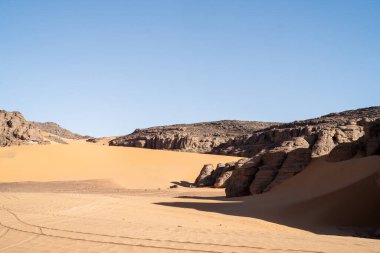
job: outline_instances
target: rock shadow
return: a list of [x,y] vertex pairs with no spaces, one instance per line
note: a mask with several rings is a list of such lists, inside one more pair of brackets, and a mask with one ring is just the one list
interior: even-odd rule
[[160,202],[155,204],[164,206],[168,206],[178,208],[188,208],[203,211],[235,216],[249,217],[308,231],[319,234],[346,236],[371,237],[371,233],[380,228],[380,188],[377,183],[379,176],[378,174],[374,174],[342,189],[316,197],[299,201],[292,201],[292,196],[288,196],[278,192],[270,192],[258,195],[235,198],[213,197],[181,196],[179,198],[185,199],[190,198],[199,200],[199,202]]
[[189,187],[187,188],[195,187],[194,184],[187,181],[172,181],[171,183],[175,185],[181,186],[184,187]]

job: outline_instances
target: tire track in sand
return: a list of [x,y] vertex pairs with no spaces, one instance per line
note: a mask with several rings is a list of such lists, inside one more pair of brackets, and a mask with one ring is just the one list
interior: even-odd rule
[[[37,229],[40,232],[33,232],[10,227],[5,225],[0,222],[0,226],[1,225],[8,228],[8,229],[26,233],[31,233],[43,236],[59,238],[72,240],[83,241],[98,243],[104,243],[109,244],[131,246],[151,248],[172,250],[183,251],[200,252],[221,253],[226,253],[223,251],[205,250],[182,248],[162,246],[148,245],[140,243],[140,244],[129,243],[110,241],[99,240],[80,238],[69,236],[57,235],[44,233],[43,230],[49,230],[69,233],[85,235],[105,237],[109,238],[118,239],[124,239],[145,241],[163,243],[176,243],[190,246],[188,245],[212,246],[216,246],[234,248],[241,248],[256,250],[281,251],[293,252],[316,253],[324,253],[326,252],[294,249],[268,248],[256,246],[234,245],[223,244],[209,243],[186,241],[166,240],[162,240],[150,238],[142,238],[126,236],[118,235],[114,235],[95,233],[77,231],[71,230],[52,228],[44,226],[35,225],[24,221],[21,219],[13,212],[3,206],[2,209],[6,211],[10,214],[19,222],[23,224]],[[235,252],[233,251],[226,251],[229,252]]]

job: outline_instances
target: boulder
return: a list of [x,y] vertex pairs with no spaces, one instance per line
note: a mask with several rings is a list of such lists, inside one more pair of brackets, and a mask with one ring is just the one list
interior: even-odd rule
[[234,163],[230,164],[226,164],[226,165],[223,169],[223,170],[220,175],[216,178],[214,185],[215,188],[225,188],[228,183],[229,180],[235,168],[235,167]]
[[199,175],[196,179],[194,184],[198,187],[212,186],[214,182],[213,182],[212,178],[212,174],[214,170],[214,168],[212,164],[208,164],[204,165]]
[[43,136],[40,130],[31,123],[25,120],[22,114],[18,112],[9,112],[1,110],[0,113],[0,146],[6,146],[26,144],[40,144],[45,143]]
[[261,156],[256,156],[249,159],[241,159],[235,164],[235,168],[230,178],[228,183],[226,184],[226,188],[225,192],[227,197],[237,197],[251,194],[249,188],[258,169],[261,164]]

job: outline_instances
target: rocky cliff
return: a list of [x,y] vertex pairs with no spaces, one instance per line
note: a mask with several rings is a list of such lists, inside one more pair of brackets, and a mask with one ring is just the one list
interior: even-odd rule
[[[314,119],[284,124],[257,131],[250,136],[240,137],[219,146],[214,152],[227,154],[243,154],[252,158],[243,159],[234,164],[220,165],[214,170],[210,165],[204,167],[194,184],[198,186],[226,187],[226,196],[233,197],[265,192],[301,171],[305,168],[313,157],[325,156],[328,161],[339,161],[351,158],[357,154],[366,155],[379,154],[380,135],[380,107],[373,107],[331,114]],[[221,176],[220,171],[227,166],[229,173]],[[216,184],[221,180],[224,184]]]
[[341,143],[345,143],[355,141],[363,135],[363,127],[356,124],[357,120],[364,118],[373,119],[380,118],[380,107],[371,107],[361,109],[329,114],[318,118],[288,123],[275,123],[240,121],[222,121],[155,127],[144,129],[137,129],[131,134],[113,139],[108,144],[115,146],[124,146],[157,149],[177,150],[204,153],[208,153],[237,156],[246,157],[251,157],[262,152],[278,147],[287,147],[291,149],[301,147],[310,148],[312,151],[312,156],[316,157],[328,154],[335,146]]
[[26,144],[38,144],[45,143],[44,139],[40,130],[31,123],[25,120],[22,114],[18,112],[8,112],[0,109],[0,146],[6,146]]
[[338,113],[333,113],[317,118],[276,125],[255,131],[247,135],[240,135],[214,148],[211,153],[219,154],[240,156],[247,157],[251,157],[261,152],[282,146],[295,147],[299,146],[311,148],[313,157],[316,157],[328,154],[335,146],[341,143],[345,143],[355,141],[364,134],[363,127],[357,125],[357,121],[366,118],[370,120],[380,118],[380,107],[370,107],[354,110],[346,111]]
[[143,129],[137,129],[131,134],[111,140],[109,144],[113,146],[124,146],[157,149],[177,150],[204,153],[213,153],[213,150],[224,143],[228,142],[237,137],[243,135],[247,135],[260,129],[279,124],[275,123],[242,121],[226,121],[209,122],[192,124],[182,124],[176,125],[155,127]]

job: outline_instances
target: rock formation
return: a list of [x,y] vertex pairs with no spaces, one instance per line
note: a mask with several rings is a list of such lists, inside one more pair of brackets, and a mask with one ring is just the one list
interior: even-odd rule
[[341,143],[348,143],[356,140],[363,135],[363,127],[355,123],[360,119],[364,118],[373,119],[380,118],[380,107],[371,107],[361,109],[329,114],[318,118],[288,123],[275,123],[259,122],[237,121],[220,121],[204,123],[176,125],[138,129],[131,134],[113,139],[108,144],[118,146],[125,146],[156,149],[163,149],[237,156],[246,157],[252,157],[260,153],[277,147],[286,146],[295,148],[300,147],[311,148],[313,157],[326,155],[336,146]]
[[278,123],[255,122],[241,121],[229,121],[221,121],[201,123],[191,124],[186,124],[167,126],[155,127],[144,129],[137,129],[131,134],[114,139],[110,141],[110,145],[115,146],[124,146],[144,148],[176,150],[203,153],[213,153],[213,149],[233,139],[238,136],[249,134],[260,129],[266,128],[273,125],[278,125]]
[[[241,196],[265,192],[301,171],[308,165],[313,155],[313,147],[308,148],[284,149],[284,147],[279,147],[257,155],[251,159],[240,161],[236,164],[236,168],[233,172],[226,188],[226,197],[232,197]],[[358,121],[358,126],[360,126],[365,134],[360,138],[351,142],[346,142],[336,145],[326,157],[327,161],[334,162],[350,159],[357,155],[363,156],[376,155],[380,155],[380,119],[372,120]]]
[[88,136],[83,136],[72,132],[66,129],[55,123],[51,122],[46,122],[42,123],[38,122],[31,122],[35,127],[47,133],[52,134],[59,137],[69,139],[73,139],[75,140],[80,139],[84,139],[91,138]]
[[199,175],[196,179],[194,184],[198,187],[210,186],[213,184],[212,181],[212,173],[214,172],[214,168],[212,164],[207,164],[205,165],[204,165]]
[[20,112],[8,112],[0,109],[0,146],[6,146],[26,144],[39,144],[44,143],[44,139],[42,135],[40,130],[31,123],[25,120],[23,116]]
[[226,174],[223,179],[227,183],[220,187],[226,186],[226,196],[231,197],[242,196],[252,194],[259,194],[267,191],[303,170],[314,157],[326,156],[327,161],[334,162],[349,159],[358,154],[365,155],[380,154],[380,107],[373,107],[363,109],[331,114],[315,119],[280,125],[257,131],[249,137],[237,138],[226,143],[213,150],[220,150],[216,153],[226,153],[220,151],[229,150],[228,154],[244,154],[252,157],[248,159],[243,159],[236,163],[230,173]]
[[301,145],[305,146],[305,140],[312,149],[312,156],[315,157],[326,155],[336,146],[341,143],[345,143],[355,141],[364,134],[363,127],[355,123],[362,118],[367,118],[370,120],[380,118],[380,107],[370,107],[361,109],[329,114],[318,118],[278,125],[258,130],[248,135],[238,136],[219,146],[213,149],[212,153],[218,154],[251,157],[263,151],[272,149],[276,147],[287,145]]

